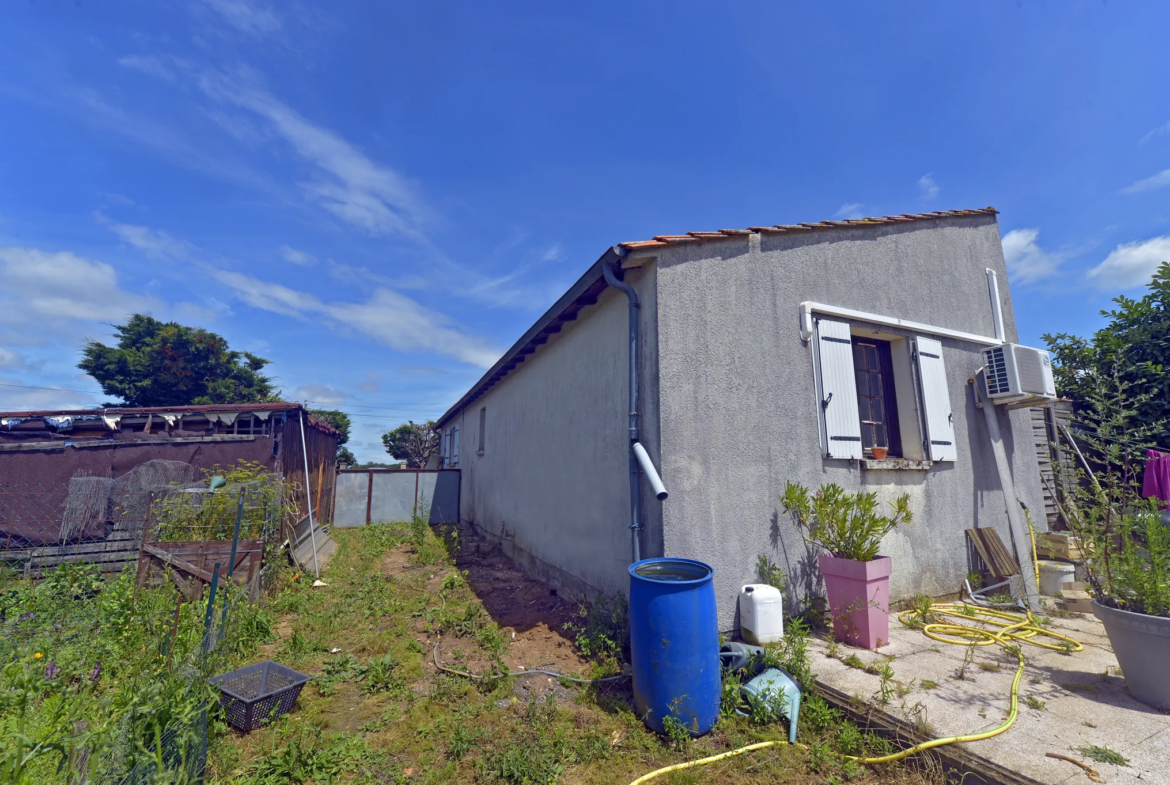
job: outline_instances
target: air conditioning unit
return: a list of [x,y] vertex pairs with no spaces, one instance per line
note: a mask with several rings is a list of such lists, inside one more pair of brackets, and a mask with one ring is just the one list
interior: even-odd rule
[[1047,351],[1015,344],[1007,343],[983,350],[985,359],[987,383],[989,395],[997,404],[1037,397],[1055,400],[1056,394],[1050,356]]

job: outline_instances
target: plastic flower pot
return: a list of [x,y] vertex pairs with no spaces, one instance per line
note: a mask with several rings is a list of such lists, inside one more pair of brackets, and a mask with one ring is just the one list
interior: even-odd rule
[[1092,604],[1094,614],[1102,622],[1130,693],[1137,700],[1164,711],[1170,710],[1170,642],[1170,618],[1136,613],[1099,604],[1095,599]]
[[889,579],[892,561],[889,557],[881,557],[865,562],[839,558],[826,553],[818,556],[821,571],[824,578],[835,637],[839,641],[871,650],[889,642]]

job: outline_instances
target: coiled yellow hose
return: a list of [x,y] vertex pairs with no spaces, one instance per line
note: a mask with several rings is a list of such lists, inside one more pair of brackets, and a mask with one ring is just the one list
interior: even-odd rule
[[[862,764],[879,764],[897,761],[932,748],[987,739],[1003,733],[1013,725],[1018,715],[1018,691],[1026,664],[1021,645],[1025,643],[1053,650],[1074,652],[1083,650],[1083,645],[1074,639],[1045,629],[1037,623],[1030,612],[1023,615],[962,604],[944,603],[931,605],[931,616],[961,619],[966,623],[930,621],[922,627],[924,634],[936,641],[953,645],[974,646],[1000,645],[1017,656],[1018,666],[1011,688],[1009,713],[1004,723],[993,729],[982,733],[934,739],[890,755],[869,758],[852,756],[844,757]],[[664,767],[638,778],[630,785],[640,785],[670,772],[708,764],[786,742],[777,740],[761,742],[705,758]],[[899,620],[908,626],[917,611],[912,610],[899,613]],[[1046,642],[1045,637],[1064,643]],[[974,624],[986,625],[992,629],[972,626]],[[800,748],[807,749],[805,745],[797,744]]]

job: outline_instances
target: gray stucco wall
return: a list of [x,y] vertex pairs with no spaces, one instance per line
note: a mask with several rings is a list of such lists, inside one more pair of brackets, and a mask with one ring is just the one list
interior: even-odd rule
[[[462,486],[461,518],[500,542],[506,552],[527,572],[577,594],[626,592],[632,547],[629,525],[627,398],[628,369],[626,296],[607,288],[596,304],[583,309],[578,317],[444,427],[460,423]],[[649,453],[658,461],[655,301],[654,270],[630,270],[626,276],[641,298],[643,441]],[[654,496],[646,491],[644,509],[647,514],[646,548],[661,554],[661,519]],[[484,455],[477,454],[480,407],[486,407]]]
[[[663,478],[671,494],[663,506],[663,553],[703,560],[714,565],[721,629],[732,629],[739,585],[754,581],[757,555],[767,553],[794,577],[789,602],[818,589],[815,559],[777,502],[789,479],[813,489],[827,482],[877,491],[882,500],[909,492],[915,517],[913,525],[886,538],[882,551],[894,559],[891,599],[955,592],[968,568],[963,529],[993,525],[1011,548],[1007,518],[982,411],[976,410],[968,380],[982,363],[978,345],[942,338],[959,458],[953,463],[938,463],[929,471],[867,471],[853,462],[822,459],[811,350],[799,335],[798,304],[807,300],[983,335],[994,335],[985,271],[989,267],[998,272],[1008,340],[1016,336],[997,222],[990,216],[934,220],[888,227],[861,227],[794,235],[762,236],[666,248],[657,259],[661,449]],[[1042,510],[1039,474],[1026,411],[999,414],[1020,497],[1031,509]]]

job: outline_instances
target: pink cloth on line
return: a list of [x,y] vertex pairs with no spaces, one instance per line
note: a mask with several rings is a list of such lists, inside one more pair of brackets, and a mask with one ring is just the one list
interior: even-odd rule
[[1155,497],[1165,501],[1170,501],[1170,454],[1151,449],[1147,453],[1147,459],[1144,470],[1142,496],[1148,498]]

